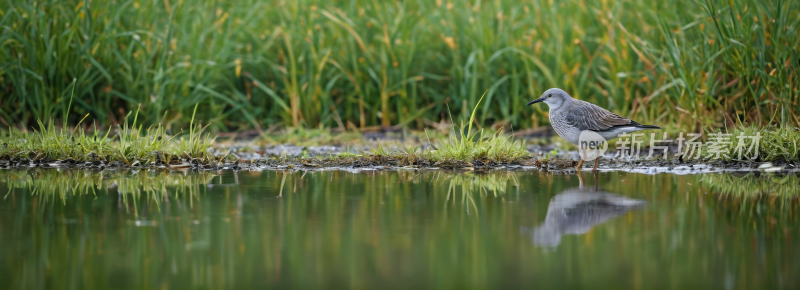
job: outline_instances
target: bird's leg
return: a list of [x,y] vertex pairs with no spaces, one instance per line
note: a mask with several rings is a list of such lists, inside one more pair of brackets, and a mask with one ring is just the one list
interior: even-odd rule
[[595,156],[595,161],[593,169],[594,172],[598,171],[597,170],[598,165],[599,161],[599,149],[595,149],[596,151],[597,156]]
[[579,147],[579,151],[581,155],[580,158],[581,158],[576,168],[577,171],[580,172],[581,167],[584,162],[584,161],[586,158],[586,152],[584,148],[584,150],[580,150],[583,149]]

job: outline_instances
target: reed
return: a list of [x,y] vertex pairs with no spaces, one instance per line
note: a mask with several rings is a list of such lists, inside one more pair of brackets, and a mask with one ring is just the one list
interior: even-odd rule
[[[532,0],[466,1],[339,1],[317,0],[283,1],[134,1],[24,0],[0,2],[0,123],[29,130],[38,120],[63,119],[74,125],[88,113],[102,128],[123,123],[127,114],[141,107],[138,123],[168,130],[191,123],[190,113],[197,104],[197,119],[208,120],[211,132],[276,126],[349,129],[370,126],[402,125],[422,129],[427,121],[437,122],[446,117],[448,105],[456,122],[468,119],[483,90],[489,89],[478,123],[527,128],[548,125],[547,111],[523,106],[549,87],[562,87],[574,96],[645,123],[676,124],[685,129],[718,128],[736,117],[756,125],[800,125],[798,87],[799,2],[779,0],[559,1]],[[67,113],[69,91],[77,78],[75,107]]]

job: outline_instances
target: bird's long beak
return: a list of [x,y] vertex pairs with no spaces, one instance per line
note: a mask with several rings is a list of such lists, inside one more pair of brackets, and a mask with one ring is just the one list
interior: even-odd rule
[[545,100],[544,97],[541,97],[537,99],[532,101],[527,104],[529,106],[536,103],[543,102]]

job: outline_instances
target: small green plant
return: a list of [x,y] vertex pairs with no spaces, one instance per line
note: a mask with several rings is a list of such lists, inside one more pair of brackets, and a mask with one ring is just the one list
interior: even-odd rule
[[545,157],[546,158],[553,158],[557,156],[559,152],[558,150],[554,148],[555,149],[550,150]]
[[455,160],[460,161],[470,162],[474,159],[486,160],[490,160],[498,162],[513,162],[529,155],[522,142],[512,140],[512,136],[505,136],[502,129],[488,136],[484,136],[485,131],[482,129],[477,133],[472,133],[472,125],[475,120],[477,109],[486,94],[485,92],[474,108],[471,115],[465,132],[463,122],[459,128],[460,138],[454,127],[453,133],[446,139],[442,141],[435,146],[437,149],[426,152],[426,156],[432,160],[437,161]]
[[207,149],[211,147],[211,145],[215,138],[211,138],[209,132],[203,136],[203,132],[208,126],[203,127],[198,124],[196,129],[194,126],[194,119],[197,109],[197,104],[195,106],[190,123],[190,129],[188,138],[181,137],[178,143],[178,147],[177,151],[184,156],[196,158],[207,158]]
[[160,123],[156,129],[151,127],[144,131],[144,136],[141,135],[142,124],[137,125],[137,121],[139,113],[139,108],[134,115],[134,120],[132,125],[128,127],[128,115],[122,125],[119,126],[119,146],[117,152],[124,162],[129,165],[133,165],[142,161],[153,161],[164,156],[173,138],[166,135],[166,130]]
[[379,141],[378,146],[373,146],[371,150],[372,154],[375,156],[387,156],[391,154],[390,151],[385,148],[382,143],[381,144]]

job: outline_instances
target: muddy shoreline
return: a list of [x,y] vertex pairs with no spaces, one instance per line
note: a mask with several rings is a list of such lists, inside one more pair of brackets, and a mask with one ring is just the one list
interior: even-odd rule
[[[472,171],[511,170],[534,170],[567,173],[574,173],[579,159],[577,152],[568,150],[556,142],[539,140],[522,148],[531,156],[505,160],[475,159],[469,162],[455,159],[432,160],[428,152],[439,149],[423,139],[395,137],[384,134],[379,134],[353,143],[310,146],[304,146],[290,143],[266,145],[252,139],[241,140],[233,138],[216,144],[206,150],[190,154],[185,151],[172,154],[156,151],[135,157],[116,157],[112,154],[100,156],[92,151],[84,156],[78,155],[77,160],[64,159],[56,160],[47,157],[41,152],[30,151],[14,155],[0,156],[0,169],[52,168],[119,169],[217,170],[225,169],[242,170],[292,170],[305,171],[338,170],[354,171],[369,170],[410,170],[433,169]],[[770,162],[754,161],[686,160],[676,157],[680,150],[677,143],[671,142],[655,150],[660,156],[666,149],[666,159],[647,158],[650,151],[648,145],[636,150],[638,158],[628,159],[616,157],[614,150],[601,156],[598,171],[622,171],[652,174],[661,173],[686,174],[717,172],[800,172],[800,160],[774,160]],[[594,162],[586,161],[581,171],[591,171]]]
[[[578,155],[573,152],[558,157],[546,158],[536,157],[509,162],[500,162],[489,160],[475,160],[468,162],[457,160],[434,161],[412,154],[358,156],[300,157],[256,157],[261,154],[248,153],[240,154],[228,153],[238,159],[224,162],[212,159],[205,160],[180,158],[172,160],[168,163],[158,161],[142,162],[137,161],[130,165],[120,161],[95,160],[88,162],[78,162],[71,160],[37,160],[26,158],[13,158],[0,161],[0,169],[25,169],[48,168],[88,169],[101,170],[132,169],[205,170],[277,170],[310,171],[342,170],[352,172],[378,170],[453,170],[458,171],[533,170],[567,174],[575,173],[578,159],[566,155]],[[700,160],[684,161],[676,158],[649,160],[623,160],[603,157],[599,162],[598,171],[620,171],[650,174],[664,173],[679,174],[693,174],[719,172],[767,172],[796,173],[800,172],[800,163],[782,160],[769,162],[735,161],[704,161]],[[584,162],[582,171],[592,171],[593,162]]]

